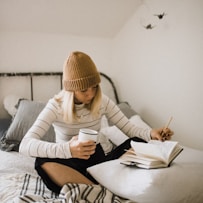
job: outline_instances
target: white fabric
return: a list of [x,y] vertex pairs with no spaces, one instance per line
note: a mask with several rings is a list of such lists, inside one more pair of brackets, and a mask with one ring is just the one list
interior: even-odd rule
[[[106,127],[102,129],[101,128],[101,133],[102,133],[108,137],[114,144],[118,146],[119,145],[129,138],[129,137],[124,134],[121,130],[114,125],[115,126]],[[135,126],[136,126],[140,128],[147,129],[151,129],[149,125],[148,125],[143,121],[139,115],[135,115],[133,116],[129,119]]]
[[10,94],[6,96],[3,101],[4,107],[11,116],[14,117],[17,111],[17,106],[15,106],[19,103],[17,102],[23,97],[21,97],[17,95]]
[[135,167],[130,167],[120,164],[120,159],[115,160],[96,165],[89,168],[88,167],[88,171],[97,181],[115,194],[125,198],[130,199],[137,202],[159,203],[184,202],[192,202],[199,203],[203,202],[203,151],[194,150],[189,148],[184,147],[184,149],[178,157],[174,161],[171,166],[167,168],[157,169],[149,169],[151,170],[137,168]]
[[8,152],[2,151],[0,150],[1,163],[0,166],[0,202],[7,203],[11,203],[13,198],[19,195],[22,187],[23,179],[25,175],[25,173],[29,173],[34,175],[38,175],[34,169],[34,158],[27,157],[18,153],[19,152]]
[[3,173],[9,173],[7,172],[14,173],[27,173],[36,174],[36,172],[34,168],[34,162],[35,158],[25,156],[17,152],[8,152],[2,151],[0,150],[1,163],[0,166],[0,175],[3,171]]

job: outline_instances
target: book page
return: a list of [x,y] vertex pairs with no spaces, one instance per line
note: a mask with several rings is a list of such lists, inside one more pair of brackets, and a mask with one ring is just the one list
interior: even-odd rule
[[175,147],[176,147],[177,143],[178,142],[171,141],[167,141],[163,142],[155,140],[152,140],[148,143],[143,143],[131,141],[131,145],[137,155],[139,155],[148,157],[155,158],[162,161],[166,163],[169,163],[170,157],[171,154]]
[[176,141],[166,141],[162,142],[155,140],[151,140],[150,143],[159,146],[159,148],[163,156],[164,160],[168,160],[167,161],[168,164],[170,160],[170,158],[175,150],[178,144],[178,142]]

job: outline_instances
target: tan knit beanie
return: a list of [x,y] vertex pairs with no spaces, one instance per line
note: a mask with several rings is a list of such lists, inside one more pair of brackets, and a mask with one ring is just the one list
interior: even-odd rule
[[70,91],[83,90],[95,85],[99,84],[101,80],[100,75],[94,63],[90,57],[86,54],[85,53],[76,51],[71,53],[64,65],[63,72],[63,86],[65,90]]

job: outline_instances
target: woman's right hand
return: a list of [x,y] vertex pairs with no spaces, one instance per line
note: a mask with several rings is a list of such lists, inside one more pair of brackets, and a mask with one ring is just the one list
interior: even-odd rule
[[78,136],[74,136],[69,142],[70,151],[71,151],[72,158],[75,158],[86,159],[86,160],[90,158],[91,155],[95,153],[96,145],[97,144],[93,141],[88,141],[82,142],[78,140]]

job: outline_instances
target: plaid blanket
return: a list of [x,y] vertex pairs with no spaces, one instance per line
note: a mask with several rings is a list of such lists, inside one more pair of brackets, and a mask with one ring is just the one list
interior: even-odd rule
[[69,203],[132,203],[132,201],[128,200],[122,198],[117,196],[102,186],[100,185],[73,184],[68,184],[64,185],[59,195],[56,194],[47,189],[41,178],[38,176],[33,176],[29,174],[26,174],[24,178],[24,179],[20,195],[13,200],[14,203]]

